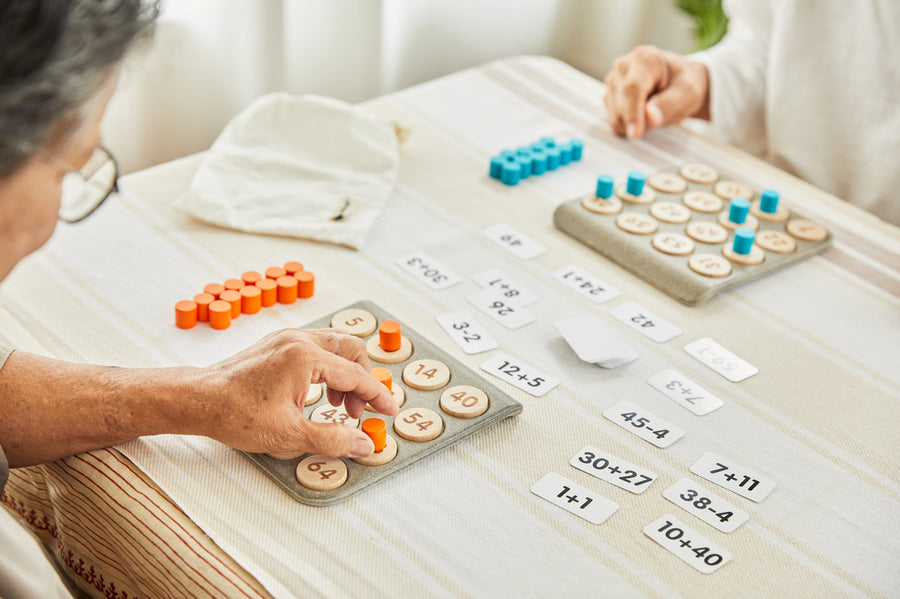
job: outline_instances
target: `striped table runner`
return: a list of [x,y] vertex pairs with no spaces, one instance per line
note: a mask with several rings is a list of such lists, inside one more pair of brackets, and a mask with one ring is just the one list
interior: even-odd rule
[[[214,363],[279,327],[301,325],[361,298],[374,301],[475,369],[492,354],[466,355],[442,331],[435,316],[469,309],[500,343],[501,350],[560,379],[560,386],[538,399],[507,385],[525,411],[337,506],[316,509],[293,502],[234,451],[204,438],[160,436],[14,473],[2,501],[40,533],[81,586],[95,596],[455,597],[460,596],[674,597],[716,596],[893,597],[900,588],[900,427],[900,235],[898,229],[733,148],[725,147],[677,127],[653,132],[643,141],[627,142],[611,135],[603,117],[602,84],[550,58],[524,57],[495,62],[368,102],[368,110],[409,127],[396,189],[361,252],[289,239],[256,236],[215,229],[174,212],[170,202],[189,185],[199,157],[186,158],[127,177],[120,195],[83,224],[61,227],[46,248],[18,267],[0,291],[0,329],[17,347],[73,360],[131,366]],[[689,161],[705,162],[758,188],[776,187],[790,206],[830,227],[836,238],[831,251],[688,309],[558,231],[551,225],[554,207],[591,189],[602,171],[621,179],[631,169],[651,172]],[[207,283],[297,259],[318,275],[316,297],[236,322],[228,331],[172,327],[172,305]],[[565,316],[596,316],[620,328],[608,310],[631,300],[681,329],[681,335],[660,345],[622,326],[620,332],[642,357],[626,367],[607,371],[578,361],[552,325]],[[486,178],[490,155],[544,137],[584,139],[584,161],[510,188]],[[514,332],[473,311],[466,298],[478,289],[471,276],[497,267],[536,293],[535,322]],[[642,528],[669,512],[735,557],[709,576],[700,574],[645,536]],[[663,498],[662,492],[685,477],[750,513],[750,520],[730,535],[720,532]],[[534,496],[529,487],[553,471],[620,505],[602,525],[592,525]],[[722,455],[773,478],[776,489],[761,503],[750,502],[691,473],[689,467],[706,451]],[[646,492],[636,496],[567,465],[588,444],[658,475]],[[655,447],[603,418],[602,411],[626,399],[687,432],[666,450]],[[645,380],[672,367],[724,401],[723,407],[701,418],[649,387]],[[730,383],[685,353],[684,345],[709,336],[760,370],[742,383]],[[414,251],[426,252],[462,277],[462,283],[436,293],[402,272],[394,261]],[[600,307],[556,282],[550,274],[567,265],[578,266],[621,291],[621,296]],[[484,227],[506,222],[548,249],[532,260],[519,261],[482,234]]]

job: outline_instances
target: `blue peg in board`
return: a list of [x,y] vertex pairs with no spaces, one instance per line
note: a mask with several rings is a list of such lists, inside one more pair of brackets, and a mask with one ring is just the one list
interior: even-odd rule
[[568,142],[572,150],[572,154],[571,159],[573,162],[581,160],[583,153],[583,142],[578,139],[573,139]]
[[522,169],[522,165],[517,156],[513,152],[503,156],[503,161],[501,167],[500,179],[504,184],[512,186],[518,184],[521,178]]
[[749,254],[753,245],[755,237],[755,232],[750,229],[741,227],[735,230],[733,245],[733,250],[736,254],[745,255]]
[[546,172],[548,159],[547,154],[542,147],[537,149],[532,146],[530,150],[533,161],[532,164],[532,174],[538,176]]
[[600,175],[598,177],[595,195],[600,198],[607,199],[612,196],[614,188],[614,178],[609,175]]
[[551,137],[543,137],[537,142],[545,148],[552,148],[557,146],[556,141]]
[[730,202],[729,211],[729,220],[734,223],[742,224],[746,221],[750,206],[750,202],[743,198],[732,198]]
[[566,142],[558,145],[560,149],[561,155],[561,166],[567,165],[573,161],[572,157],[573,153],[572,147],[570,143]]
[[769,214],[773,214],[777,213],[780,196],[778,191],[770,189],[766,189],[761,192],[759,210],[762,212]]
[[631,171],[628,175],[626,186],[627,193],[636,196],[640,196],[642,193],[646,178],[645,174],[640,171]]

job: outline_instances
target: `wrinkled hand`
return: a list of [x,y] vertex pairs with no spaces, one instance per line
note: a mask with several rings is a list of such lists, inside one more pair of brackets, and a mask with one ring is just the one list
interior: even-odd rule
[[367,404],[383,414],[392,415],[397,412],[397,405],[386,387],[372,376],[364,343],[356,337],[331,329],[309,331],[286,329],[271,334],[233,357],[204,369],[202,373],[205,423],[202,433],[235,448],[252,452],[283,453],[306,451],[332,456],[365,457],[375,450],[371,440],[359,429],[343,425],[317,423],[303,417],[302,411],[309,385],[324,382],[327,386],[327,399],[334,407],[343,404],[350,417],[359,418]]
[[616,134],[631,139],[642,137],[649,129],[676,123],[690,117],[709,119],[709,78],[707,68],[702,64],[688,61],[680,55],[664,51],[652,46],[639,46],[629,54],[616,59],[610,72],[605,79],[607,87],[605,102],[609,124]]

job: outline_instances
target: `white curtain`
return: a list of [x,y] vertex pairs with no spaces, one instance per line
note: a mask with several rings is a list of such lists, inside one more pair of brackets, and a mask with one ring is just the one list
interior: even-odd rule
[[125,173],[208,148],[227,121],[257,96],[274,90],[320,94],[356,102],[495,59],[520,54],[553,55],[592,75],[602,78],[614,57],[641,43],[651,43],[680,52],[690,49],[690,22],[674,8],[674,0],[165,0],[153,42],[130,59],[102,126],[106,143],[117,157]]

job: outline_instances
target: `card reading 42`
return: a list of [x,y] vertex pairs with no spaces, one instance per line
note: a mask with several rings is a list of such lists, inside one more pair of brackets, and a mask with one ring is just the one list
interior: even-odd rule
[[603,416],[622,427],[654,445],[661,448],[666,448],[679,439],[684,435],[684,430],[654,416],[642,408],[628,401],[622,401],[603,412]]
[[656,474],[588,445],[568,462],[576,468],[632,493],[639,494],[646,490],[656,478]]

